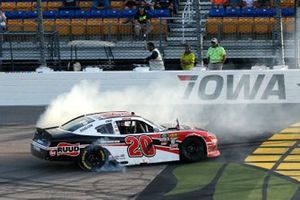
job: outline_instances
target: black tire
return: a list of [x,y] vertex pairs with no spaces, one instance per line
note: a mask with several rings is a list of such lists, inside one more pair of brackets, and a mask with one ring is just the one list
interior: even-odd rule
[[180,152],[181,160],[183,161],[194,162],[202,160],[207,157],[206,156],[205,145],[201,139],[199,138],[193,137],[191,137],[184,140],[180,147]]
[[87,147],[82,151],[78,160],[78,165],[83,169],[87,171],[92,171],[99,170],[106,162],[108,158],[106,151],[102,147],[94,145],[91,145]]

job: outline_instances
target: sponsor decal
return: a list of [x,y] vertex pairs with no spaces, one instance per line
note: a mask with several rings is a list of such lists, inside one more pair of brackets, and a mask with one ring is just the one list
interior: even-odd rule
[[161,138],[160,139],[161,145],[167,145],[169,141],[169,139],[168,134],[161,134],[160,136]]
[[101,139],[97,141],[101,144],[109,144],[113,143],[111,144],[120,143],[120,140],[112,140],[106,139],[108,140],[102,139],[104,140]]
[[80,143],[73,144],[67,143],[59,143],[57,146],[57,150],[56,152],[57,156],[65,155],[68,156],[75,157],[79,155],[80,153]]
[[182,81],[188,82],[183,97],[187,100],[191,95],[194,90],[199,100],[209,101],[210,100],[215,100],[223,96],[220,94],[224,94],[227,100],[235,100],[239,99],[250,100],[267,100],[271,97],[274,97],[280,100],[286,100],[286,92],[284,74],[274,74],[270,77],[266,77],[266,74],[259,74],[254,77],[249,74],[244,74],[240,76],[235,76],[231,74],[227,75],[221,75],[216,74],[204,76],[200,80],[198,75],[178,75],[179,80]]
[[52,157],[56,156],[56,150],[50,150],[49,153],[50,156]]
[[125,160],[125,154],[120,154],[122,155],[116,155],[112,156],[112,155],[109,156],[109,160]]
[[178,143],[176,143],[178,135],[176,134],[178,133],[171,133],[170,135],[169,133],[170,141],[170,148],[178,148]]
[[170,143],[170,148],[178,148],[178,143],[176,143],[177,138],[171,138]]

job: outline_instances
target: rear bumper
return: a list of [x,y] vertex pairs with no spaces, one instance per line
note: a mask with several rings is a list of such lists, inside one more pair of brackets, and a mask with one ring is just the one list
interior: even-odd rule
[[48,147],[45,147],[41,145],[39,145],[34,142],[32,142],[31,145],[31,154],[39,158],[43,159],[48,160],[50,159],[49,152],[47,148]]
[[41,159],[52,161],[77,161],[77,159],[76,157],[64,156],[60,156],[52,155],[51,157],[51,148],[44,146],[34,141],[32,141],[31,146],[31,153],[32,155]]

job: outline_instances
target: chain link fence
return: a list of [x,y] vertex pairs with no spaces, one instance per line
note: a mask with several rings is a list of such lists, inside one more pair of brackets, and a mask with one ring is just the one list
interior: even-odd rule
[[[247,58],[260,58],[263,56],[270,58],[276,57],[273,49],[276,45],[275,25],[276,21],[275,17],[208,17],[208,10],[212,4],[208,4],[204,7],[201,0],[197,6],[193,5],[196,15],[191,24],[186,24],[183,28],[180,10],[183,10],[184,1],[176,4],[178,12],[177,17],[167,18],[151,18],[151,31],[144,39],[143,34],[146,30],[142,30],[139,35],[136,34],[135,27],[132,19],[120,18],[59,18],[53,19],[47,18],[43,20],[45,43],[45,57],[48,65],[57,69],[65,68],[67,62],[74,62],[78,61],[82,63],[92,64],[111,63],[124,63],[131,65],[136,62],[142,62],[149,54],[146,48],[146,41],[153,41],[160,50],[165,60],[169,60],[173,63],[179,66],[179,59],[184,50],[183,44],[187,42],[191,44],[195,53],[198,55],[198,61],[204,59],[212,37],[217,37],[228,52],[228,58],[234,58],[238,59]],[[1,41],[0,58],[2,65],[6,65],[13,69],[19,63],[39,63],[41,59],[39,53],[40,47],[38,43],[39,39],[37,19],[32,18],[28,19],[15,19],[9,18],[7,22],[7,31],[0,33]],[[295,40],[295,16],[289,17],[282,17],[282,30],[283,38],[289,51],[294,48],[291,42]],[[71,41],[108,41],[116,44],[112,47],[106,48],[98,46],[89,45],[70,45]],[[196,12],[199,5],[203,9]],[[292,57],[292,53],[287,55]]]

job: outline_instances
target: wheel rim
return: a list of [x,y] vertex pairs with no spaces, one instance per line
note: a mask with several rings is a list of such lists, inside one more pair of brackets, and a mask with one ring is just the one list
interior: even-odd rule
[[193,156],[197,155],[200,151],[199,145],[198,145],[195,143],[191,143],[187,145],[186,150],[187,154]]
[[102,156],[101,152],[91,152],[87,155],[86,160],[86,162],[92,167],[97,167],[103,165],[104,161],[103,157]]

